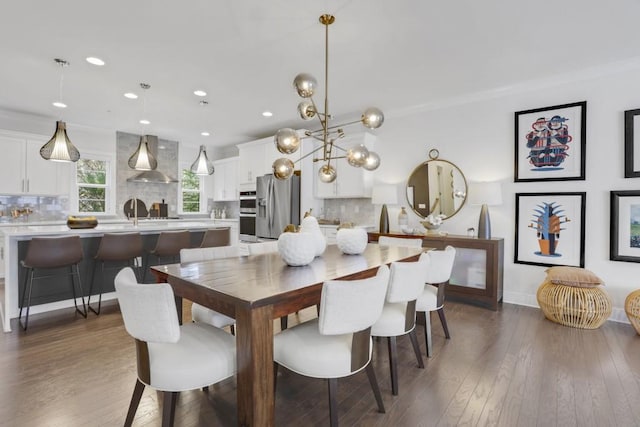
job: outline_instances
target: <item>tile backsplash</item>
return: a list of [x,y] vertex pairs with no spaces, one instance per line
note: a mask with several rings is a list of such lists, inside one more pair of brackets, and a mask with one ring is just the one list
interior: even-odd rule
[[375,217],[375,209],[369,198],[355,198],[353,199],[325,199],[324,204],[324,208],[322,212],[314,213],[319,218],[323,217],[330,220],[338,219],[342,222],[352,222],[358,225],[373,225],[377,224]]
[[23,223],[45,221],[53,221],[66,220],[69,209],[69,202],[68,197],[56,196],[13,195],[0,195],[0,222],[5,223]]

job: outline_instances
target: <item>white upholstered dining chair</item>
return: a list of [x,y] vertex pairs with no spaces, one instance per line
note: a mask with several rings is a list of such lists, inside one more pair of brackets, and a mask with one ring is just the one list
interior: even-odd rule
[[[221,246],[219,247],[211,247],[182,249],[180,252],[180,262],[183,264],[194,262],[198,262],[210,260],[236,257],[240,256],[239,246]],[[227,326],[231,327],[232,335],[235,331],[234,330],[235,319],[196,303],[192,303],[192,320],[195,322],[204,322],[216,327],[221,328]]]
[[337,398],[337,379],[354,374],[364,369],[367,373],[380,413],[385,411],[373,367],[370,363],[372,352],[371,327],[380,316],[384,303],[389,277],[389,268],[383,265],[379,268],[376,276],[367,279],[347,281],[328,281],[323,284],[319,317],[283,331],[274,336],[274,356],[276,377],[278,365],[304,376],[328,380],[331,425],[335,427],[338,423]]
[[415,330],[416,320],[416,300],[423,292],[425,285],[425,275],[430,259],[428,253],[423,253],[417,262],[392,262],[390,270],[390,277],[384,306],[380,317],[371,329],[371,335],[375,337],[387,337],[389,354],[392,391],[393,396],[398,394],[397,355],[396,337],[409,334],[419,367],[424,369],[424,365]]
[[235,340],[233,336],[215,327],[202,323],[179,324],[173,291],[169,284],[139,284],[132,269],[128,267],[120,271],[115,278],[115,288],[126,330],[135,339],[137,358],[137,378],[124,426],[131,426],[144,389],[147,385],[163,392],[163,426],[173,425],[177,395],[182,391],[202,388],[225,379],[236,373],[236,359]]
[[446,339],[450,339],[450,335],[444,311],[445,289],[450,279],[456,252],[455,248],[448,246],[444,250],[432,251],[428,252],[430,260],[425,281],[426,285],[423,292],[418,298],[416,304],[416,311],[424,316],[425,324],[425,331],[426,351],[427,357],[431,357],[432,349],[431,324],[431,312],[437,311],[445,334]]

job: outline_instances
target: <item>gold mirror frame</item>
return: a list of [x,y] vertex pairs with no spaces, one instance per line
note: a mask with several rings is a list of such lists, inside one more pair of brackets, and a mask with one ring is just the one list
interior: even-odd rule
[[[441,214],[446,216],[442,219],[447,219],[455,215],[464,205],[467,199],[468,185],[465,177],[461,170],[452,162],[440,159],[438,150],[433,149],[428,152],[430,160],[423,162],[414,169],[407,180],[406,193],[407,202],[413,211],[421,218],[426,218],[430,213],[435,216]],[[435,183],[431,182],[433,177],[437,177]]]

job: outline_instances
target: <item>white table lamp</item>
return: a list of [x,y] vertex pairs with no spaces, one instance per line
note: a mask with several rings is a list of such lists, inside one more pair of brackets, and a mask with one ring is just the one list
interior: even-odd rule
[[498,182],[476,182],[470,184],[469,193],[469,203],[473,205],[481,205],[478,227],[478,238],[487,239],[491,239],[491,227],[488,206],[491,205],[498,205],[502,204],[502,197],[501,184]]
[[382,205],[379,229],[380,233],[389,233],[389,221],[387,208],[387,204],[398,204],[398,194],[396,185],[380,184],[373,187],[372,198],[372,203],[378,205]]

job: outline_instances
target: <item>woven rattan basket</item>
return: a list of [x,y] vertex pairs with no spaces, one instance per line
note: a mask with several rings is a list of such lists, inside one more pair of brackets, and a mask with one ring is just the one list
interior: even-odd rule
[[627,297],[625,301],[625,311],[632,325],[638,334],[640,334],[640,288],[630,293]]
[[612,304],[608,295],[600,286],[594,287],[577,287],[555,284],[545,280],[537,290],[537,300],[547,319],[566,326],[587,329],[595,329],[601,326],[611,314]]

